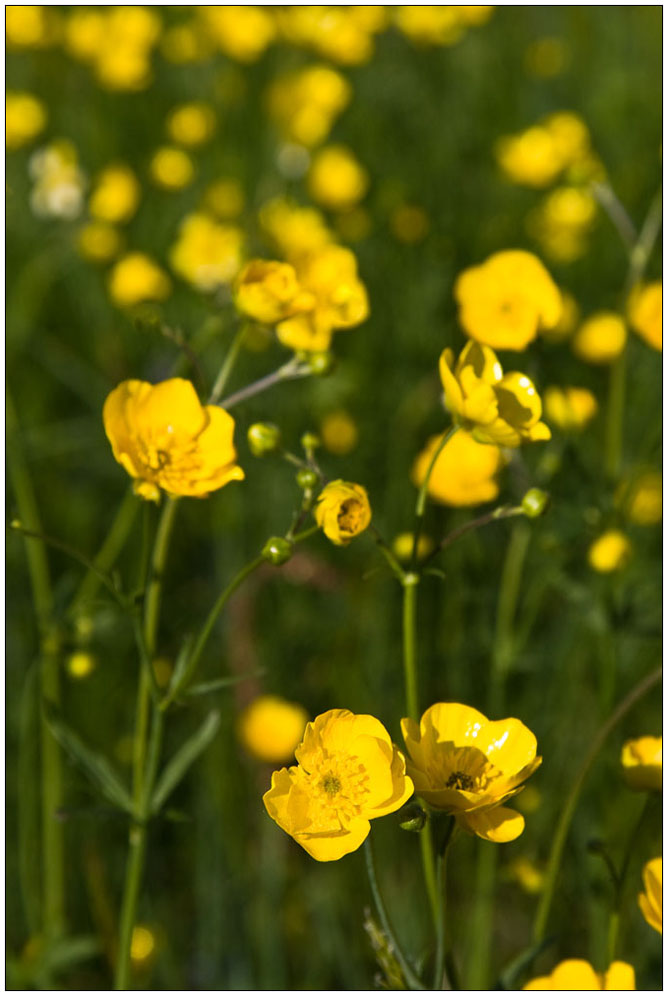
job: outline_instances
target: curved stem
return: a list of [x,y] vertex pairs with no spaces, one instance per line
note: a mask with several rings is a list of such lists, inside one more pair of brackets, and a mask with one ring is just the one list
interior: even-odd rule
[[567,837],[581,791],[586,778],[597,756],[611,732],[641,698],[660,682],[663,670],[659,668],[637,684],[619,705],[605,724],[599,730],[576,776],[556,827],[551,849],[544,888],[537,911],[533,931],[534,942],[540,942],[545,935],[547,923],[554,895],[561,858]]
[[311,375],[311,368],[301,364],[294,358],[275,371],[250,384],[219,402],[220,406],[227,410],[243,401],[263,392],[282,381],[301,378]]
[[235,364],[242,347],[247,327],[244,323],[238,330],[231,344],[223,362],[208,400],[208,404],[216,404],[219,400],[224,390]]
[[453,425],[448,431],[444,433],[429,463],[425,477],[419,489],[415,512],[416,518],[414,529],[414,535],[412,557],[411,563],[414,569],[417,560],[418,548],[421,531],[426,508],[429,481],[438,458],[448,442],[457,431],[459,426]]

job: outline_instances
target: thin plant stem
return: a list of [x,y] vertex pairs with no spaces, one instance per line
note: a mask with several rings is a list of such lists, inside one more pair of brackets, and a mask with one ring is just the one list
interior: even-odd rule
[[408,573],[403,576],[402,584],[403,588],[403,653],[406,707],[408,716],[415,721],[419,721],[419,707],[417,673],[416,618],[417,596],[417,587],[419,583],[419,575],[412,573]]
[[536,913],[533,930],[533,943],[539,943],[544,938],[556,887],[562,855],[570,827],[584,782],[593,764],[611,732],[635,705],[641,699],[661,681],[662,669],[658,668],[635,686],[621,702],[607,721],[599,730],[577,773],[559,817],[552,842],[544,886]]
[[366,865],[369,882],[374,902],[383,931],[392,947],[405,979],[412,991],[422,991],[426,989],[409,964],[398,943],[390,922],[378,883],[372,847],[369,837],[363,844],[365,855]]
[[446,839],[436,858],[436,876],[438,888],[437,895],[437,917],[438,927],[437,931],[433,989],[438,990],[444,989],[444,981],[447,943],[446,944],[447,890],[447,860],[451,843],[454,837],[455,825],[455,818],[450,816]]
[[267,390],[275,385],[284,381],[310,376],[312,372],[310,367],[302,364],[297,360],[293,359],[276,370],[241,389],[219,402],[220,406],[227,410],[248,399]]
[[637,239],[637,234],[635,226],[622,203],[617,197],[609,183],[592,183],[591,189],[594,197],[603,208],[617,231],[630,256]]
[[631,251],[630,258],[630,264],[627,282],[627,292],[631,289],[643,276],[661,227],[662,221],[662,189],[660,188],[654,198],[643,223],[639,236]]
[[608,394],[606,418],[605,451],[605,471],[608,478],[614,481],[617,477],[621,468],[623,444],[623,422],[625,403],[627,356],[628,344],[625,344],[623,349],[611,365],[609,373]]
[[423,481],[420,487],[416,503],[413,548],[411,562],[414,569],[417,561],[419,541],[425,513],[428,493],[428,487],[432,472],[439,457],[448,442],[458,430],[458,426],[454,425],[444,433],[430,461]]
[[125,543],[133,526],[139,506],[139,500],[130,487],[126,493],[116,515],[106,538],[74,595],[68,613],[75,616],[94,598],[102,580],[99,574],[108,575]]
[[609,922],[608,935],[608,965],[615,960],[624,894],[624,887],[632,855],[637,848],[640,831],[650,808],[650,794],[646,793],[639,817],[634,826],[633,830],[629,836],[621,866],[615,880],[615,892],[614,903]]
[[208,400],[208,404],[217,404],[226,386],[242,347],[247,327],[244,323],[238,330],[231,344],[222,364]]
[[453,530],[442,539],[438,545],[423,562],[423,566],[428,563],[442,552],[469,532],[483,527],[494,522],[514,517],[525,515],[524,509],[520,506],[499,506],[499,507],[468,522]]

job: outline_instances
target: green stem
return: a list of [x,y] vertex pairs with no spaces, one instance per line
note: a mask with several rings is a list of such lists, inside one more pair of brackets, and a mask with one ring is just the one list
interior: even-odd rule
[[544,938],[550,911],[554,896],[563,850],[580,794],[587,775],[609,735],[639,700],[661,681],[663,669],[659,668],[637,684],[621,702],[611,716],[598,732],[579,769],[559,818],[552,843],[544,887],[535,917],[533,932],[533,939],[536,944]]
[[429,463],[425,477],[420,487],[416,504],[415,515],[416,519],[414,529],[414,535],[412,557],[412,566],[414,570],[417,560],[418,548],[425,512],[430,478],[438,458],[448,442],[458,430],[458,426],[454,425],[448,431],[444,433]]
[[437,934],[433,989],[438,990],[444,989],[445,962],[446,958],[446,948],[450,946],[446,942],[447,890],[447,861],[450,845],[454,837],[455,823],[454,817],[450,816],[445,842],[439,852],[436,861],[436,876],[438,885],[437,896]]
[[402,581],[403,591],[403,655],[405,686],[406,708],[408,716],[415,721],[419,722],[419,706],[417,676],[416,622],[417,588],[419,582],[419,575],[412,573],[405,573]]
[[650,807],[650,795],[646,794],[639,817],[628,839],[623,860],[615,882],[615,897],[614,906],[610,917],[608,933],[608,964],[612,964],[615,958],[622,911],[624,887],[632,855],[637,849],[641,828]]
[[310,376],[312,372],[311,368],[300,363],[297,359],[293,359],[278,369],[243,388],[219,402],[220,406],[227,410],[283,381]]
[[238,330],[233,340],[222,364],[209,398],[208,404],[217,404],[223,392],[234,367],[242,347],[247,327],[244,323]]
[[626,343],[621,352],[610,367],[606,421],[605,452],[605,472],[608,478],[614,481],[619,474],[622,462],[623,442],[623,426],[625,403],[625,393],[627,358],[628,345]]
[[423,566],[428,563],[435,557],[469,532],[478,529],[496,521],[526,515],[524,509],[520,506],[500,506],[490,512],[482,515],[468,522],[453,530],[442,539],[438,545],[423,562]]
[[411,967],[397,942],[396,937],[390,923],[386,908],[378,884],[371,842],[368,836],[363,846],[364,846],[366,865],[371,891],[383,931],[392,947],[405,979],[412,991],[424,991],[426,987],[421,982]]
[[139,501],[130,486],[125,495],[105,540],[88,571],[82,580],[73,598],[68,612],[74,616],[84,610],[86,604],[94,598],[103,579],[99,575],[106,576],[113,566],[129,535],[135,519],[139,505]]

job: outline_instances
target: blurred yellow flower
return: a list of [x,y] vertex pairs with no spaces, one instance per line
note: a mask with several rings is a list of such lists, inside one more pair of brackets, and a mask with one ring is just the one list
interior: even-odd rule
[[545,389],[544,396],[544,405],[545,415],[548,421],[565,431],[578,431],[584,428],[595,415],[598,409],[598,403],[595,396],[587,388],[550,386]]
[[293,5],[275,8],[279,30],[284,39],[294,45],[310,48],[334,62],[345,65],[358,65],[369,61],[373,54],[373,31],[378,28],[375,23],[370,27],[370,21],[375,21],[377,14],[370,19],[360,16],[358,8],[317,5]]
[[251,63],[258,60],[275,37],[276,32],[272,7],[248,5],[213,5],[196,7],[198,14],[202,20],[204,31],[226,55],[242,63]]
[[613,962],[606,973],[597,973],[588,961],[580,959],[571,959],[560,962],[550,975],[535,978],[524,986],[522,990],[599,991],[626,991],[635,990],[635,973],[631,965],[620,961]]
[[269,816],[317,861],[337,860],[360,847],[370,831],[370,820],[397,811],[413,792],[412,781],[405,775],[405,759],[393,744],[383,725],[371,715],[355,715],[347,709],[333,709],[319,716],[306,727],[303,741],[296,751],[297,766],[281,769],[272,775],[271,788],[262,798]]
[[238,733],[241,743],[252,756],[261,761],[275,763],[290,760],[303,737],[309,718],[308,714],[302,706],[273,695],[262,695],[251,702],[242,712],[238,721]]
[[[496,477],[504,462],[501,450],[496,446],[477,442],[469,432],[461,428],[448,441],[440,453],[433,468],[428,485],[428,493],[433,500],[448,505],[460,507],[469,507],[493,500],[498,496],[499,489]],[[414,463],[411,478],[417,488],[422,485],[433,456],[442,439],[442,435],[432,436]]]
[[66,668],[71,677],[78,679],[83,679],[89,676],[95,668],[95,657],[86,651],[76,651],[68,656],[66,663]]
[[546,255],[559,262],[571,262],[584,254],[587,247],[586,236],[596,218],[597,206],[593,196],[585,187],[565,186],[554,190],[528,215],[526,226],[530,235],[538,241]]
[[496,156],[501,169],[512,182],[538,188],[549,186],[566,168],[590,161],[591,153],[589,133],[586,125],[578,116],[570,112],[558,112],[549,116],[539,123],[518,134],[500,138],[496,146]]
[[72,220],[80,214],[82,208],[85,179],[78,165],[78,159],[75,147],[67,140],[57,139],[47,146],[37,150],[30,156],[29,171],[35,183],[30,195],[30,205],[35,214],[42,217],[54,217]]
[[231,178],[221,178],[211,183],[207,188],[204,195],[204,206],[210,213],[223,220],[236,219],[243,211],[245,200],[243,189],[239,181]]
[[194,101],[177,106],[170,113],[167,120],[167,132],[172,141],[187,146],[197,146],[205,142],[213,135],[216,125],[216,114],[211,106],[203,102]]
[[369,526],[372,515],[366,489],[361,485],[339,479],[327,484],[319,495],[314,512],[317,524],[335,545],[344,546]]
[[656,281],[645,285],[636,287],[630,296],[628,303],[628,319],[632,327],[650,346],[658,351],[662,351],[662,281]]
[[327,136],[335,119],[350,101],[352,93],[350,83],[336,70],[325,65],[316,64],[278,78],[271,85],[267,93],[267,104],[270,115],[278,126],[286,140],[310,147],[322,142]]
[[619,530],[611,529],[599,536],[590,546],[587,556],[589,564],[593,569],[600,573],[609,573],[625,568],[631,556],[632,550],[631,544],[627,536]]
[[260,222],[263,229],[278,249],[291,261],[295,258],[321,249],[333,241],[333,237],[321,213],[315,208],[296,206],[281,198],[276,198],[264,204],[260,210]]
[[344,409],[338,409],[328,413],[322,420],[319,429],[319,434],[325,449],[336,455],[346,455],[352,451],[358,443],[359,431],[356,423]]
[[44,128],[47,120],[47,112],[43,103],[30,93],[7,91],[6,96],[6,149],[13,150],[20,148],[32,141]]
[[134,251],[127,254],[114,265],[109,278],[109,292],[114,302],[122,307],[130,307],[145,301],[158,301],[167,298],[171,292],[171,283],[165,272],[148,256],[140,252]]
[[319,150],[313,158],[308,177],[309,192],[315,201],[330,209],[337,210],[345,210],[353,206],[363,198],[368,188],[369,180],[367,171],[362,167],[348,148],[342,145],[330,145]]
[[289,316],[303,310],[312,308],[315,302],[313,295],[303,290],[298,281],[294,267],[287,263],[255,259],[245,265],[235,281],[234,298],[236,306],[240,311],[259,322],[272,325]]
[[161,39],[161,51],[165,58],[170,62],[180,65],[201,61],[210,57],[214,53],[211,40],[202,29],[201,22],[195,21],[175,25],[165,31]]
[[638,902],[642,913],[649,925],[662,934],[662,857],[657,857],[646,863],[643,869],[644,892],[638,895]]
[[[414,542],[414,534],[409,532],[404,532],[396,536],[392,543],[392,550],[399,560],[406,562],[411,561]],[[427,556],[434,548],[434,543],[430,538],[424,535],[420,535],[418,542],[417,555],[418,560]]]
[[237,273],[241,264],[243,237],[241,230],[234,226],[221,224],[203,213],[193,213],[185,217],[181,224],[177,240],[169,251],[169,259],[174,271],[189,282],[199,291],[212,292],[231,281]]
[[165,146],[160,148],[154,153],[149,166],[151,177],[158,186],[168,190],[179,190],[188,185],[193,179],[195,170],[193,162],[190,156],[180,148]]
[[579,319],[579,307],[573,296],[566,291],[561,290],[562,310],[558,321],[553,325],[547,325],[539,327],[539,335],[549,343],[559,343],[568,339],[574,331]]
[[237,454],[233,444],[234,420],[226,411],[215,405],[202,406],[190,381],[174,378],[155,385],[137,380],[124,381],[113,390],[105,401],[103,412],[104,427],[115,457],[133,479],[135,492],[145,499],[159,501],[160,488],[172,496],[204,497],[234,480],[243,480],[244,472],[236,463]]
[[627,331],[623,319],[617,314],[613,312],[601,311],[588,318],[577,330],[571,341],[571,345],[574,352],[580,359],[593,364],[608,364],[615,360],[623,350],[627,340]]
[[546,440],[551,436],[549,428],[541,420],[542,402],[531,380],[519,372],[504,373],[498,358],[491,348],[469,340],[455,364],[453,351],[445,348],[440,358],[440,373],[445,395],[445,402],[455,422],[472,433],[477,441],[515,448],[523,442]]
[[397,25],[400,31],[414,43],[424,45],[450,45],[456,43],[465,31],[466,23],[460,15],[461,7],[450,5],[398,5],[394,12]]
[[136,91],[146,88],[151,81],[151,52],[160,35],[162,22],[155,10],[140,6],[120,6],[97,10],[76,9],[69,16],[65,24],[65,47],[73,56],[91,64],[100,85],[107,89],[122,91]]
[[53,43],[57,37],[58,22],[53,9],[45,5],[5,5],[5,24],[6,40],[8,48],[43,48]]
[[402,719],[401,725],[408,753],[407,771],[414,783],[416,793],[432,807],[453,814],[464,829],[484,839],[499,843],[515,840],[524,830],[524,817],[500,804],[521,791],[522,784],[539,766],[542,759],[536,756],[536,739],[532,732],[517,719],[511,718],[492,722],[476,709],[459,703],[438,703],[426,709],[419,724],[410,718]]
[[621,753],[621,761],[624,780],[631,789],[638,791],[662,791],[662,737],[644,736],[639,738],[626,741],[623,745]]
[[545,880],[545,873],[536,864],[536,863],[525,857],[519,857],[512,862],[508,868],[508,872],[511,878],[516,881],[525,892],[530,895],[537,895],[542,891]]
[[459,306],[459,319],[468,336],[494,348],[522,350],[535,338],[541,326],[552,327],[558,322],[562,312],[561,294],[548,272],[538,258],[531,253],[521,250],[508,250],[494,253],[483,264],[469,268],[461,273],[457,279],[454,293]]
[[430,226],[429,216],[425,210],[418,205],[408,204],[401,204],[391,213],[389,221],[391,230],[397,240],[408,245],[412,245],[420,242],[427,236]]
[[65,22],[64,33],[64,43],[66,51],[75,57],[83,61],[93,61],[104,45],[106,29],[106,16],[100,9],[75,8]]
[[102,222],[90,222],[80,229],[77,236],[77,249],[83,257],[94,262],[103,263],[111,260],[118,254],[122,246],[122,240],[118,231],[112,226]]
[[630,521],[639,525],[654,525],[662,520],[662,475],[659,471],[648,470],[630,476],[627,480],[623,480],[615,496],[616,503],[621,506]]
[[149,927],[139,924],[134,926],[132,933],[130,954],[132,961],[135,965],[139,965],[149,960],[155,951],[156,945],[155,935]]
[[89,200],[89,212],[96,220],[112,223],[125,223],[135,214],[138,205],[140,194],[140,185],[133,171],[124,164],[118,163],[106,167],[97,178]]

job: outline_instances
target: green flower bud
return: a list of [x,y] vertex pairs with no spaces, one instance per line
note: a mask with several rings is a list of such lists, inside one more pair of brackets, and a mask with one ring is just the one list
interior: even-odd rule
[[397,814],[400,827],[405,830],[413,832],[421,832],[427,821],[427,814],[420,804],[416,802],[410,802],[401,808]]
[[267,423],[254,423],[248,430],[247,436],[249,448],[254,456],[261,457],[275,452],[280,448],[281,442],[281,431],[277,426]]
[[331,373],[335,366],[335,356],[330,352],[309,352],[307,356],[306,360],[313,374],[317,376],[325,376]]
[[318,485],[319,478],[316,472],[309,468],[301,468],[296,475],[296,481],[299,487],[305,490],[312,489]]
[[306,452],[310,452],[320,447],[321,443],[319,436],[312,432],[305,432],[301,438],[301,444]]
[[536,518],[542,516],[547,510],[550,500],[549,495],[545,492],[537,488],[531,488],[524,496],[521,503],[521,506],[525,515],[530,518]]
[[288,561],[292,557],[293,551],[293,544],[283,537],[271,537],[266,543],[262,550],[262,555],[265,560],[276,566],[280,566]]

